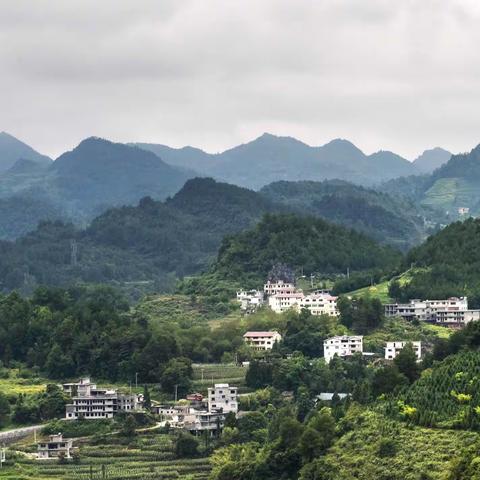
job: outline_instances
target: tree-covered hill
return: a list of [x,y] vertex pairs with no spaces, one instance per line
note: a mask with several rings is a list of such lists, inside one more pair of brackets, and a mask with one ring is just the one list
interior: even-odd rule
[[396,197],[339,180],[320,182],[307,181],[295,182],[276,182],[264,187],[260,193],[271,200],[301,213],[306,213],[324,218],[329,221],[346,226],[365,233],[375,240],[395,246],[400,249],[405,250],[423,240],[425,232],[424,221],[413,202]]
[[422,244],[412,249],[405,258],[404,265],[405,270],[411,266],[424,267],[415,270],[410,281],[400,287],[399,294],[395,295],[405,299],[410,298],[444,298],[450,296],[468,295],[473,305],[479,305],[480,297],[480,219],[469,219],[465,221],[453,223],[429,238]]
[[[161,201],[174,194],[182,187],[186,180],[195,176],[193,172],[171,166],[164,162],[152,152],[98,138],[87,138],[71,151],[65,153],[53,162],[41,165],[33,158],[20,159],[9,169],[0,175],[0,199],[27,198],[49,203],[77,225],[83,225],[112,206],[132,205],[147,195]],[[39,221],[51,218],[34,211],[29,229],[33,229]],[[9,229],[13,232],[20,229],[16,228]],[[0,215],[0,222],[5,220]]]
[[302,217],[291,214],[270,214],[265,216],[261,222],[252,229],[225,238],[220,249],[213,271],[224,278],[235,280],[242,278],[264,279],[275,263],[284,263],[297,270],[303,269],[304,274],[319,273],[342,273],[348,270],[355,271],[382,269],[387,270],[395,267],[401,258],[401,254],[389,247],[384,247],[362,234],[313,217]]
[[[252,226],[265,213],[273,208],[271,204],[256,193],[242,188],[216,182],[210,179],[195,179],[187,183],[177,195],[165,202],[145,198],[136,206],[111,209],[95,219],[87,229],[81,230],[72,225],[59,222],[44,222],[35,230],[13,242],[1,242],[0,247],[3,253],[0,258],[0,270],[3,289],[28,288],[37,283],[52,285],[69,285],[73,283],[92,283],[105,282],[149,284],[153,288],[163,288],[185,274],[198,273],[207,268],[213,259],[224,236]],[[77,249],[74,257],[71,249]]]

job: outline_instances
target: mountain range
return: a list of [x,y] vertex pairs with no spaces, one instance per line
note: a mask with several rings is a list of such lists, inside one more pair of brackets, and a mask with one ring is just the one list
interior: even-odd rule
[[[336,178],[370,185],[402,175],[418,174],[417,162],[433,166],[437,157],[439,164],[448,152],[438,149],[425,154],[429,162],[420,158],[412,163],[393,153],[382,151],[368,156],[347,140],[335,140],[321,147],[312,147],[291,137],[281,137],[265,134],[253,141],[218,154],[210,154],[196,148],[189,147],[174,149],[166,146],[141,144],[127,145],[94,137],[86,139],[71,151],[66,152],[53,161],[10,135],[3,132],[0,136],[0,238],[13,239],[34,229],[40,220],[67,219],[84,228],[97,216],[111,207],[136,204],[141,198],[148,196],[156,200],[163,200],[179,191],[188,179],[198,176],[208,176],[237,185],[258,189],[275,181],[322,180]],[[334,204],[318,206],[318,213],[335,221]],[[359,218],[353,225],[371,234],[374,230]],[[404,245],[398,245],[401,249],[417,240],[416,232]],[[385,228],[374,237],[383,241],[385,234]],[[378,221],[370,219],[366,222],[378,226]],[[393,232],[391,238],[398,240],[398,232]],[[339,218],[346,213],[344,205]],[[343,197],[344,204],[350,201],[347,197]],[[368,210],[368,215],[374,215],[373,210]],[[338,197],[334,202],[339,207]]]
[[209,154],[197,148],[187,147],[176,149],[164,145],[140,143],[134,145],[153,152],[172,165],[193,169],[203,175],[211,176],[220,180],[254,189],[258,189],[272,182],[283,180],[311,180],[340,179],[363,185],[373,185],[396,177],[420,174],[438,167],[448,159],[449,153],[442,149],[438,148],[424,152],[416,161],[412,162],[390,151],[381,151],[367,155],[348,140],[337,139],[318,147],[311,146],[291,137],[282,137],[265,133],[257,139],[217,154]]

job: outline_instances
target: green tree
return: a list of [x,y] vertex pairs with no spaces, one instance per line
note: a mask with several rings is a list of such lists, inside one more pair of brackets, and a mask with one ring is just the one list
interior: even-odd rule
[[137,423],[134,416],[132,415],[128,415],[123,422],[123,424],[121,430],[121,435],[128,438],[133,438],[136,434]]
[[404,375],[408,379],[411,384],[420,377],[420,370],[419,366],[417,362],[417,358],[412,344],[409,341],[401,350],[395,358],[394,362],[398,369],[400,373]]
[[150,392],[148,387],[145,383],[143,393],[144,402],[143,403],[145,409],[149,411],[151,407],[151,403]]
[[198,448],[199,444],[197,439],[189,433],[185,432],[180,432],[175,441],[175,453],[178,458],[193,457],[198,455]]

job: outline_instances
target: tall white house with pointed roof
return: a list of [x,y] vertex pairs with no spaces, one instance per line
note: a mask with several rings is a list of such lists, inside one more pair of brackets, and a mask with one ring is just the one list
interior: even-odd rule
[[342,357],[350,356],[356,353],[363,353],[363,336],[349,336],[346,335],[342,336],[337,336],[329,338],[324,341],[324,358],[328,364],[335,355]]
[[243,337],[246,344],[255,350],[262,351],[271,350],[274,344],[281,341],[282,337],[277,331],[249,331],[244,334]]

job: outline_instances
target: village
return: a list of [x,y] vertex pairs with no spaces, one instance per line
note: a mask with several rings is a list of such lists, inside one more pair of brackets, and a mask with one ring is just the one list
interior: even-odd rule
[[[120,412],[143,412],[147,410],[158,419],[158,424],[176,430],[188,432],[195,436],[207,434],[212,437],[218,437],[224,427],[227,415],[240,416],[238,387],[227,383],[214,383],[208,388],[206,396],[194,391],[172,403],[153,402],[147,408],[142,393],[122,393],[117,389],[99,387],[88,376],[76,382],[62,384],[62,392],[72,400],[66,405],[64,421],[112,419]],[[290,310],[298,313],[305,309],[315,316],[339,317],[337,298],[327,289],[316,290],[308,294],[296,287],[294,276],[284,270],[280,275],[269,277],[261,290],[238,291],[235,298],[246,316],[261,308],[269,308],[278,315]],[[384,303],[384,313],[387,318],[398,317],[409,322],[425,322],[455,329],[461,328],[469,322],[480,319],[480,310],[469,309],[467,297],[439,300],[423,300],[413,299],[406,303]],[[378,354],[364,351],[363,335],[337,335],[325,339],[323,343],[323,354],[326,364],[330,363],[335,357],[344,358],[360,355],[368,361],[379,359]],[[282,334],[276,330],[262,331],[245,331],[243,338],[245,345],[251,350],[253,355],[263,355],[273,351],[282,340]],[[65,439],[60,432],[38,443],[37,457],[41,460],[56,459],[60,457],[71,458],[73,449],[73,439]],[[385,342],[382,360],[386,362],[392,361],[407,344],[411,346],[419,363],[422,359],[425,351],[421,340],[406,340],[400,338]],[[326,392],[319,394],[317,400],[331,402],[334,392]],[[250,365],[247,361],[241,364],[246,368]],[[338,394],[342,399],[348,394]]]

